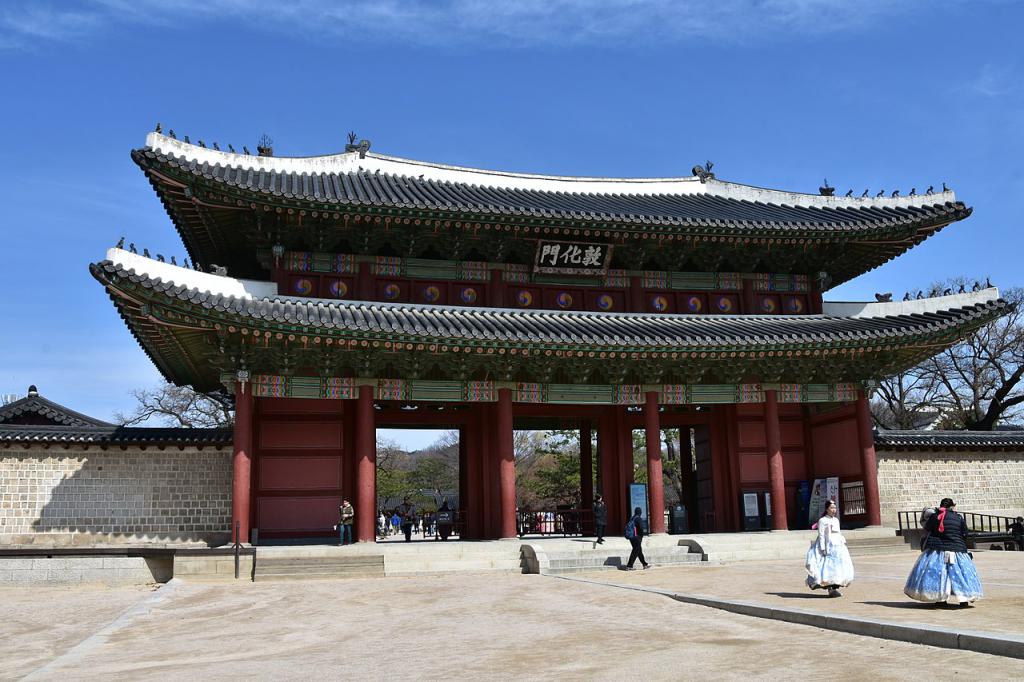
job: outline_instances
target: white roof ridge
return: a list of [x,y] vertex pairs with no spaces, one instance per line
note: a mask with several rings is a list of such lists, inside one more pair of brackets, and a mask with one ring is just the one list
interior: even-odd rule
[[822,315],[827,316],[858,318],[873,318],[902,315],[926,314],[940,312],[992,302],[1000,298],[998,287],[989,287],[975,291],[942,296],[904,301],[876,302],[838,302],[824,301]]
[[146,146],[156,152],[216,166],[242,168],[250,170],[305,174],[365,172],[379,172],[397,176],[418,177],[428,180],[506,189],[547,191],[575,194],[687,195],[708,196],[778,205],[825,208],[909,208],[957,201],[952,189],[934,193],[902,196],[865,197],[827,196],[765,188],[711,178],[702,183],[697,176],[625,178],[547,175],[483,169],[416,160],[370,152],[361,158],[359,152],[343,152],[325,155],[302,157],[261,156],[235,153],[198,146],[155,132],[147,134]]

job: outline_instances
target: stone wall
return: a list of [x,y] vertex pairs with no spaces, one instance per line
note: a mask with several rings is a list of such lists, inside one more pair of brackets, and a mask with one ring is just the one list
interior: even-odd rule
[[988,513],[1006,516],[1024,515],[1024,452],[982,451],[962,452],[879,450],[877,456],[882,521],[884,525],[896,526],[898,511],[919,510],[928,505],[935,506],[943,497],[950,497],[956,501],[958,510],[964,512]]
[[0,451],[0,544],[88,545],[130,542],[182,542],[223,543],[229,538],[231,518],[231,448],[211,446],[185,449],[130,446],[125,448],[14,446]]

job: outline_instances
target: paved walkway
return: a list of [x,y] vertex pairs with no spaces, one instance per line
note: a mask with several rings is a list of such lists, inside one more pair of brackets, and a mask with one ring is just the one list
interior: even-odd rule
[[[953,652],[781,622],[773,622],[682,603],[657,595],[531,575],[464,574],[428,577],[275,583],[177,584],[154,593],[120,588],[0,588],[4,617],[0,621],[0,678],[64,679],[77,677],[129,679],[341,679],[557,679],[561,680],[818,678],[838,675],[846,679],[949,679],[957,675],[978,679],[1024,679],[1024,661],[970,652]],[[635,574],[601,573],[601,579],[687,581],[710,579],[718,569],[659,569]],[[773,591],[799,591],[796,582],[781,574]],[[747,582],[754,574],[733,574]],[[118,615],[137,602],[128,615]]]
[[988,631],[1024,636],[1024,552],[975,552],[975,558],[986,596],[969,609],[945,608],[917,602],[906,597],[901,590],[918,554],[909,550],[903,553],[855,558],[856,581],[844,590],[842,598],[831,599],[823,591],[811,591],[803,583],[805,575],[801,561],[749,562],[718,566],[670,567],[636,572],[606,571],[583,574],[584,578],[605,582],[653,587],[682,593],[708,595],[726,599],[747,601],[778,607],[787,607],[898,622],[926,623],[935,626]]

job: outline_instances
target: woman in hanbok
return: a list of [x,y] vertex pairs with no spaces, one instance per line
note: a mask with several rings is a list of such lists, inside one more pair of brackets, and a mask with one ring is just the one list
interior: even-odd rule
[[982,597],[982,587],[967,545],[967,530],[964,518],[954,511],[955,502],[946,497],[940,504],[939,510],[925,521],[926,536],[923,543],[922,552],[915,564],[905,584],[904,593],[915,600],[934,603],[956,603],[964,607]]
[[807,552],[805,565],[808,575],[805,583],[812,589],[827,589],[829,597],[842,597],[839,589],[850,584],[854,578],[854,567],[846,543],[845,537],[841,534],[839,521],[836,517],[837,509],[835,501],[828,500],[825,513],[817,523],[818,536],[812,543]]

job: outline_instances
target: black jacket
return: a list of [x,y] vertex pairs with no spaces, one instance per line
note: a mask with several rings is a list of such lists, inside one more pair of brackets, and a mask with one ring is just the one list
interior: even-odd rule
[[595,501],[593,504],[593,510],[594,522],[599,525],[606,526],[607,524],[607,505],[603,502]]
[[962,552],[968,552],[966,522],[962,516],[951,510],[946,513],[943,523],[943,531],[939,531],[939,515],[941,511],[930,517],[925,527],[929,534],[925,543],[924,549],[928,550]]
[[632,523],[634,527],[634,538],[639,541],[645,535],[644,530],[644,523],[641,516],[638,515],[631,517],[629,523]]

